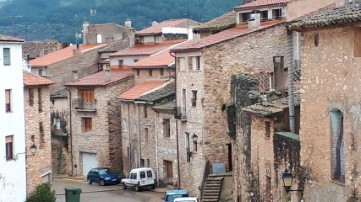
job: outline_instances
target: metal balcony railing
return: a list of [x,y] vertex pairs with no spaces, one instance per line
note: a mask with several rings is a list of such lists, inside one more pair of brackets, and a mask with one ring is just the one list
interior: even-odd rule
[[185,108],[181,107],[175,107],[174,112],[175,119],[179,119],[183,121],[186,121],[187,119],[186,112]]
[[86,101],[82,99],[73,99],[72,103],[73,109],[80,111],[96,111],[96,102],[97,104],[96,100],[88,101]]

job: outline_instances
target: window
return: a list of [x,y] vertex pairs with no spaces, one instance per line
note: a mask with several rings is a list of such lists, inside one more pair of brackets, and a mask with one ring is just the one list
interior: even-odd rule
[[95,101],[94,90],[95,89],[82,89],[79,91],[80,95],[82,101],[88,103],[93,103]]
[[166,138],[170,138],[170,120],[168,119],[163,119],[163,136]]
[[164,69],[162,69],[164,68],[160,69],[160,75],[163,76],[164,76]]
[[43,111],[43,105],[42,107],[43,103],[42,96],[42,92],[41,88],[38,88],[38,111],[41,112]]
[[192,106],[196,106],[197,98],[197,91],[196,90],[192,90]]
[[[152,178],[152,173],[149,169],[147,172],[147,174],[148,178]],[[148,158],[148,167],[150,167],[150,163]]]
[[265,21],[268,20],[268,10],[264,10],[266,11],[261,11],[260,14],[260,19],[261,21]]
[[6,104],[5,108],[7,113],[11,112],[12,110],[11,101],[12,103],[11,95],[11,91],[12,90],[8,89],[6,90],[5,91],[5,106]]
[[344,130],[343,121],[343,114],[340,110],[336,109],[336,110],[331,111],[330,115],[331,121],[331,127],[332,152],[331,157],[332,155],[332,178],[335,180],[343,182],[345,181],[345,177],[344,146],[344,141],[343,134]]
[[137,59],[132,60],[135,62],[133,63],[140,61]]
[[314,43],[315,47],[319,47],[319,34],[317,34],[319,33],[315,34],[314,39]]
[[[146,176],[145,171],[141,171],[140,173],[140,177],[141,179],[146,178]],[[143,167],[144,165],[144,159],[142,159],[143,161]]]
[[190,134],[186,132],[186,146],[187,158],[187,162],[190,162],[190,154],[189,156],[190,150]]
[[130,178],[131,179],[137,179],[137,173],[131,173]]
[[149,69],[149,76],[152,76],[152,69]]
[[10,48],[3,48],[3,64],[6,65],[10,65],[10,58],[11,60],[10,55]]
[[91,132],[92,130],[92,118],[82,118],[83,130],[83,132]]
[[144,135],[144,140],[145,144],[148,144],[148,128],[145,128]]
[[43,122],[39,122],[39,146],[40,148],[44,148],[45,144],[45,134],[44,129]]
[[273,19],[274,19],[282,18],[282,9],[280,8],[278,9],[272,9],[272,13]]
[[141,159],[141,165],[139,166],[144,167],[145,164],[145,160],[143,159]]
[[179,58],[177,58],[177,63],[178,65],[176,66],[179,66],[180,71],[185,71],[186,70],[185,63],[185,58],[183,57]]
[[34,104],[34,89],[29,89],[29,106],[33,106]]
[[118,60],[118,66],[121,67],[124,65],[124,64],[123,60]]
[[42,76],[43,76],[43,69],[39,69],[38,72],[39,75]]
[[136,73],[138,77],[140,74],[140,70],[138,69],[136,69]]
[[193,68],[193,57],[188,57],[188,66],[189,70],[192,70]]
[[250,13],[241,13],[239,14],[240,22],[241,23],[245,23],[249,20],[250,16]]
[[144,105],[144,118],[147,118],[147,105]]
[[6,141],[6,146],[5,144],[6,152],[6,160],[10,160],[14,159],[13,142],[13,136],[11,135],[12,136],[7,136],[5,137]]
[[270,138],[271,126],[270,122],[269,121],[265,121],[265,138],[268,139]]
[[196,56],[195,59],[196,66],[196,70],[200,70],[200,65],[201,67],[200,62],[200,56]]
[[[150,159],[147,159],[147,167],[150,167]],[[152,173],[149,171],[147,171],[147,176],[149,177],[153,175],[150,174],[149,176],[149,172]]]
[[182,115],[184,115],[185,117],[186,113],[186,89],[182,89],[182,99],[183,103],[181,104],[183,104]]
[[102,35],[101,34],[98,34],[96,35],[97,43],[102,43]]

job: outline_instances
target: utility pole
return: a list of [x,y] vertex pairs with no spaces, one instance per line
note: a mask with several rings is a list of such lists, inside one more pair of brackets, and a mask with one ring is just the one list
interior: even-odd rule
[[12,16],[13,28],[13,36],[15,36],[15,18],[20,18],[24,16]]

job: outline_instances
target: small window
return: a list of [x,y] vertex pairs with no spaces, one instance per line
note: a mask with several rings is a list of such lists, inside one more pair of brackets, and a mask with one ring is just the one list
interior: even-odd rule
[[145,144],[148,144],[148,137],[149,139],[148,134],[148,128],[145,128],[144,135],[144,140]]
[[149,69],[149,76],[152,76],[152,69]]
[[273,19],[277,19],[282,18],[282,9],[280,8],[278,9],[272,9]]
[[200,60],[200,56],[196,56],[195,58],[196,66],[196,70],[200,70],[201,68]]
[[319,34],[318,33],[314,35],[314,43],[315,47],[319,47]]
[[11,95],[12,97],[11,92],[11,91],[12,90],[9,89],[5,90],[5,104],[6,112],[8,113],[12,111],[12,109],[11,102],[12,102]]
[[192,90],[192,106],[196,106],[197,100],[197,91],[196,90]]
[[193,57],[188,57],[188,66],[189,70],[193,70]]
[[42,92],[41,88],[38,88],[38,111],[41,112],[43,111],[43,103],[42,96]]
[[164,68],[160,69],[160,75],[163,76],[164,76],[164,69],[162,69]]
[[177,66],[179,66],[180,71],[185,71],[186,69],[185,64],[186,66],[186,62],[184,57],[180,57],[182,58],[177,58]]
[[34,104],[34,89],[29,89],[29,106],[33,106]]
[[102,43],[102,34],[98,34],[96,35],[97,41],[97,43]]
[[[147,176],[148,178],[152,178],[153,176],[152,177],[152,173],[149,169],[147,172]],[[148,167],[150,167],[150,162],[148,158]]]
[[140,61],[137,59],[132,60],[135,62],[133,63]]
[[[140,174],[140,178],[142,179],[146,178],[146,175],[144,171],[141,171]],[[143,158],[143,160],[144,160],[144,159]]]
[[38,72],[39,76],[43,76],[43,69],[39,69]]
[[40,148],[44,148],[45,144],[45,134],[44,129],[43,122],[39,122],[39,146]]
[[140,74],[140,70],[138,68],[136,71],[137,76],[141,75]]
[[332,151],[331,155],[332,159],[331,158],[332,172],[332,179],[342,182],[345,182],[345,156],[344,135],[344,118],[343,114],[340,110],[336,109],[336,110],[331,111],[330,116],[331,120],[331,134],[332,146],[331,151]]
[[168,119],[163,119],[163,136],[166,138],[170,138],[170,120]]
[[187,158],[187,162],[190,162],[190,155],[187,153],[190,153],[190,134],[186,132],[186,146]]
[[265,138],[268,139],[270,138],[271,126],[270,122],[268,121],[266,121],[265,124]]
[[10,65],[10,59],[11,61],[10,54],[10,48],[3,48],[3,64],[6,65]]
[[268,10],[264,10],[266,11],[261,11],[260,14],[260,20],[263,21],[267,21],[268,19]]
[[144,118],[147,118],[147,109],[148,109],[146,104],[145,106],[144,104]]
[[6,160],[13,160],[14,158],[13,143],[13,139],[14,139],[12,135],[11,136],[7,136],[5,137],[6,141],[6,146],[5,144],[6,152]]
[[240,13],[239,19],[240,17],[240,23],[246,23],[250,18],[250,13]]
[[83,130],[83,132],[91,132],[92,130],[92,118],[82,118]]
[[131,179],[137,179],[137,173],[131,173],[130,178]]
[[118,60],[118,66],[121,67],[124,65],[124,64],[123,60]]
[[141,159],[141,165],[139,166],[144,167],[145,164],[145,160],[143,159]]

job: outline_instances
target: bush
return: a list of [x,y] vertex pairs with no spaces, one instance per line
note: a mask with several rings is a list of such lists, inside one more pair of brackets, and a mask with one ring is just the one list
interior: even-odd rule
[[45,183],[37,186],[35,191],[31,193],[27,199],[26,198],[26,202],[54,202],[56,201],[55,192],[56,191],[52,191],[50,185],[47,183]]

